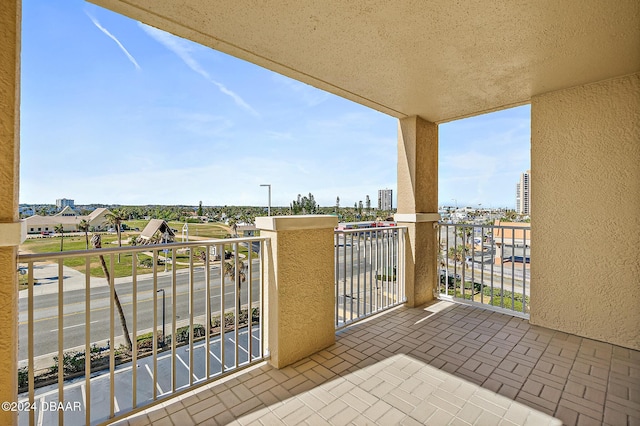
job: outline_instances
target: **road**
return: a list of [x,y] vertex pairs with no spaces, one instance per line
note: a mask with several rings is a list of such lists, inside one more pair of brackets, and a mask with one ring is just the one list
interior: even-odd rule
[[[57,352],[58,348],[58,292],[34,296],[34,325],[35,357]],[[85,289],[64,291],[63,324],[64,348],[73,348],[85,344]],[[101,342],[109,339],[109,316],[110,294],[108,286],[91,287],[90,318],[90,342]],[[153,328],[153,278],[150,274],[139,276],[137,283],[137,317],[138,335]],[[188,324],[189,316],[189,275],[187,270],[178,270],[176,274],[176,319],[179,326]],[[201,321],[205,318],[205,280],[204,267],[194,268],[193,281],[193,315]],[[124,310],[130,332],[133,331],[133,290],[132,282],[116,284],[116,290]],[[172,277],[171,273],[158,276],[157,289],[165,289],[165,314],[167,334],[169,334],[173,312]],[[28,307],[26,298],[21,298],[19,305],[19,360],[27,360],[27,317]],[[220,274],[219,267],[211,267],[211,309],[213,313],[220,311]],[[252,302],[259,302],[259,266],[255,261],[252,266]],[[225,291],[224,304],[225,310],[235,305],[234,285],[228,277],[225,280]],[[162,291],[157,296],[157,329],[162,330]],[[240,298],[242,306],[247,304],[247,284],[241,286]],[[123,336],[117,312],[115,312],[115,336]]]
[[[130,411],[133,403],[133,376],[135,370],[136,378],[136,397],[138,406],[147,404],[153,400],[154,386],[158,397],[170,396],[172,392],[172,358],[175,365],[175,390],[189,386],[190,374],[194,384],[207,379],[205,359],[208,355],[210,364],[209,379],[221,374],[222,354],[224,352],[225,371],[236,368],[235,360],[236,356],[235,331],[225,333],[223,352],[220,336],[211,339],[208,352],[203,341],[198,342],[193,345],[193,364],[190,369],[190,349],[188,345],[176,348],[175,357],[170,350],[158,354],[157,368],[154,372],[152,356],[139,359],[135,366],[130,362],[119,365],[114,372],[114,413]],[[85,377],[66,381],[64,387],[64,421],[66,425],[85,425],[87,393],[90,393],[91,424],[107,421],[110,410],[110,375],[105,371],[94,374],[90,381],[90,388],[87,392]],[[37,425],[58,424],[58,413],[55,409],[58,399],[57,384],[35,390],[34,419]],[[249,360],[249,333],[246,327],[238,330],[237,351],[238,365],[246,364]],[[261,359],[261,350],[259,325],[252,328],[252,360]],[[27,411],[19,413],[18,425],[29,425],[29,415]],[[18,397],[20,402],[28,401],[28,394],[22,394]]]

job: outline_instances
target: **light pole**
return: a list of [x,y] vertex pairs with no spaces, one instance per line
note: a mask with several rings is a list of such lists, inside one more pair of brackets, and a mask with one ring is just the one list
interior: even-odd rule
[[271,184],[260,184],[261,187],[268,187],[268,216],[271,216]]
[[165,290],[163,289],[158,289],[157,292],[162,292],[162,337],[163,335],[162,342],[162,346],[164,347],[166,342],[165,327]]
[[[455,211],[454,211],[457,215],[457,208],[458,210],[457,203],[457,199],[453,198],[451,200],[455,202]],[[451,217],[451,221],[452,219],[453,223],[457,223],[458,222],[454,220],[454,216],[452,214]]]
[[[164,257],[164,272],[167,272],[167,261],[168,249],[164,248],[166,249],[163,249]],[[167,244],[168,242],[169,233],[167,232],[166,231],[163,235],[164,239],[164,243]]]

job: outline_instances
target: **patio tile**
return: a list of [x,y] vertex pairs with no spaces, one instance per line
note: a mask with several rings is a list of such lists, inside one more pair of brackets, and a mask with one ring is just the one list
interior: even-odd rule
[[281,370],[277,370],[265,364],[227,380],[223,379],[124,420],[117,424],[210,424],[265,425],[332,424],[375,425],[379,424],[508,425],[539,425],[640,424],[640,352],[531,325],[525,320],[466,306],[442,302],[427,307],[413,309],[402,307],[338,331],[334,345]]

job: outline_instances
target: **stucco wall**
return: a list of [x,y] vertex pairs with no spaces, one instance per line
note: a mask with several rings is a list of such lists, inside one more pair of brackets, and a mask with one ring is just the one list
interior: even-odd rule
[[433,224],[439,217],[436,213],[438,209],[438,125],[415,116],[398,120],[398,204],[396,219],[400,225],[407,226],[405,260],[406,270],[405,281],[407,301],[408,306],[419,306],[433,299],[434,295],[433,290],[437,284],[437,239]]
[[[20,44],[21,1],[9,0],[2,3],[0,10],[0,223],[11,223],[18,221],[19,144],[19,114]],[[17,306],[16,246],[0,246],[0,325],[0,401],[12,401],[17,399]],[[0,411],[0,424],[15,424],[17,412]]]
[[640,350],[640,74],[624,77],[537,96],[532,99],[531,117],[532,201],[532,235],[536,242],[532,246],[531,285],[531,323]]
[[270,238],[270,249],[266,252],[269,256],[265,264],[268,290],[268,340],[272,366],[280,368],[296,362],[335,343],[335,276],[334,227],[337,223],[337,218],[333,217],[304,216],[284,217],[261,217],[256,219],[256,225],[261,231],[261,236]]

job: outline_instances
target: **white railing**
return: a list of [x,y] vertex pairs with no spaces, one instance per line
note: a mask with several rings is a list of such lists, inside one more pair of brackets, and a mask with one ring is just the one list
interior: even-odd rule
[[406,302],[404,282],[405,274],[404,264],[405,248],[404,236],[406,231],[405,227],[392,226],[357,229],[335,230],[335,260],[336,270],[335,275],[336,291],[335,320],[336,328],[341,328],[363,318]]
[[[19,359],[20,405],[26,409],[19,414],[19,424],[97,424],[122,418],[264,359],[264,299],[263,258],[265,238],[256,237],[52,253],[20,255],[18,260],[27,270],[28,286],[26,297],[21,297]],[[118,258],[127,259],[131,266],[127,273],[118,263]],[[132,344],[129,350],[124,323]],[[148,273],[144,273],[141,263],[148,263]],[[118,305],[122,307],[124,320],[120,320]]]
[[530,255],[531,235],[530,226],[504,226],[439,223],[439,276],[438,293],[440,298],[453,300],[503,312],[529,319],[530,283]]

